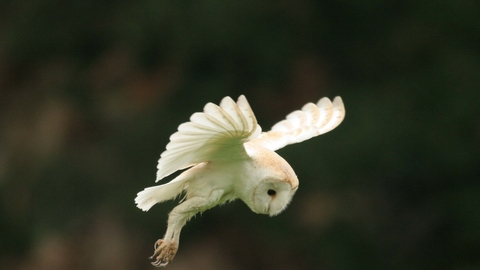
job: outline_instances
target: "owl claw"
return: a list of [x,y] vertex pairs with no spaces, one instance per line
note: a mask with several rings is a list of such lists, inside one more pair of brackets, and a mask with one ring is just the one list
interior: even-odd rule
[[171,261],[172,261],[178,249],[178,245],[177,243],[162,239],[160,239],[155,242],[154,247],[155,250],[153,255],[148,258],[152,259],[156,258],[156,261],[152,262],[151,264],[156,267],[161,267],[165,266]]

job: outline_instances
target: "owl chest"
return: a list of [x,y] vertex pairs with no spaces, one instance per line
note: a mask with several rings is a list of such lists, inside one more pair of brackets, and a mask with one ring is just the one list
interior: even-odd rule
[[187,198],[198,196],[204,197],[208,197],[213,191],[220,190],[224,193],[219,203],[222,203],[236,199],[238,197],[237,191],[240,186],[241,189],[247,179],[248,167],[243,163],[234,163],[232,164],[209,164],[205,166],[195,174],[195,177],[190,182],[187,189]]

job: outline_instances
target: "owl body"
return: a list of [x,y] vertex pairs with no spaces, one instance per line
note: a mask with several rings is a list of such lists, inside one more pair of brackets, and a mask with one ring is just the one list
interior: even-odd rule
[[219,204],[234,200],[236,199],[234,182],[238,181],[238,170],[239,162],[236,162],[220,164],[224,162],[210,162],[208,163],[204,163],[194,168],[194,173],[185,190],[185,199],[189,199],[195,197],[209,197],[212,192],[216,190],[222,190],[222,196],[218,202]]
[[224,98],[218,106],[209,102],[204,108],[204,112],[192,114],[189,122],[180,125],[177,132],[170,137],[170,142],[162,154],[158,164],[157,182],[177,170],[188,169],[166,184],[147,188],[137,194],[135,201],[140,210],[148,211],[153,205],[186,194],[181,203],[169,213],[167,230],[163,238],[158,240],[154,247],[155,251],[151,258],[155,258],[154,266],[165,266],[173,259],[178,248],[181,229],[190,218],[217,205],[238,199],[242,200],[253,212],[273,216],[278,214],[286,208],[299,186],[298,178],[288,163],[274,151],[290,144],[297,143],[330,131],[341,123],[345,115],[342,99],[336,97],[333,102],[326,98],[320,99],[317,104],[308,103],[303,108],[288,115],[286,119],[274,125],[270,131],[262,133],[254,114],[244,96],[240,96],[236,104],[230,97]]

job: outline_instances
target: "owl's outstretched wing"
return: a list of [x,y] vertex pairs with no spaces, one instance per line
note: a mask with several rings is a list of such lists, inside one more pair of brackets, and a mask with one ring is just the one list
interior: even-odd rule
[[157,168],[158,168],[156,182],[178,170],[192,166],[199,163],[216,160],[247,157],[243,144],[244,143],[258,136],[261,132],[261,128],[257,123],[256,118],[248,102],[242,94],[236,103],[229,97],[223,98],[219,106],[209,102],[205,105],[203,113],[194,113],[190,118],[190,122],[183,123],[178,127],[178,131],[172,135],[166,149],[161,155]]
[[342,122],[345,116],[345,109],[341,98],[338,96],[334,98],[333,103],[326,97],[319,100],[316,104],[312,103],[308,103],[300,110],[295,111],[289,114],[286,119],[274,125],[270,131],[264,132],[258,137],[250,142],[261,145],[273,151],[275,151],[287,145],[297,143],[325,133],[332,130]]

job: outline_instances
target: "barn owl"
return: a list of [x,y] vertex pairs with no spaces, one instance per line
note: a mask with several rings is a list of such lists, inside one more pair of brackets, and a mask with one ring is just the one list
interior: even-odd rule
[[299,182],[295,173],[289,164],[279,155],[275,151],[289,144],[298,143],[332,130],[340,124],[346,115],[341,97],[336,97],[332,102],[327,98],[320,99],[317,104],[308,103],[300,110],[292,112],[282,121],[274,125],[270,131],[263,133],[246,98],[242,94],[236,102],[227,96],[217,105],[207,102],[202,113],[193,113],[189,121],[180,125],[177,132],[172,135],[158,162],[156,182],[179,170],[190,168],[166,184],[146,188],[137,194],[135,201],[138,208],[147,211],[155,204],[172,199],[182,194],[186,197],[169,213],[167,229],[163,238],[156,241],[154,245],[154,253],[150,258],[154,266],[166,266],[174,257],[178,249],[181,229],[193,215],[216,206],[239,198],[255,213],[275,216],[286,208],[299,186]]

